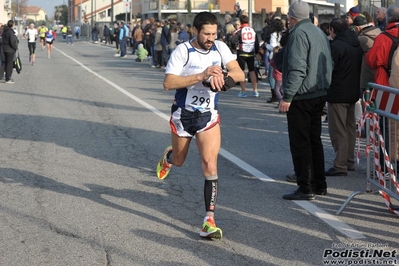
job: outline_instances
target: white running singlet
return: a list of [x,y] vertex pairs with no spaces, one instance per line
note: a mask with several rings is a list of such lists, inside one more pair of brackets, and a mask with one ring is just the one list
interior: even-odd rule
[[36,29],[30,29],[30,28],[26,30],[25,35],[27,36],[28,40],[28,42],[36,42],[36,39],[38,34]]
[[[209,51],[195,48],[191,45],[190,40],[178,45],[171,55],[166,68],[165,74],[171,74],[179,76],[185,76],[202,73],[207,67],[214,65],[224,66],[231,61],[236,60],[236,55],[232,54],[230,50],[226,44],[215,39],[215,43]],[[207,87],[203,86],[202,81],[186,88],[177,89],[175,95],[174,104],[191,112],[195,111],[203,113],[209,111],[217,113],[217,109],[218,93],[213,92]]]

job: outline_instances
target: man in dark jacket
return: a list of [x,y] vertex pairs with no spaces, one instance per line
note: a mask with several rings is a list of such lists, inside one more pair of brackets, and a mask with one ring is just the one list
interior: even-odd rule
[[104,44],[111,43],[110,36],[110,30],[107,25],[104,25],[103,33],[104,37]]
[[11,78],[13,70],[14,60],[16,52],[18,49],[18,41],[15,35],[15,33],[13,29],[14,23],[12,20],[8,20],[6,28],[5,26],[2,34],[3,48],[4,56],[4,60],[0,69],[0,73],[4,73],[4,68],[6,73],[6,78],[5,82],[8,83],[14,83],[14,82]]
[[355,166],[355,157],[354,152],[356,136],[355,103],[358,101],[360,92],[360,77],[363,51],[356,33],[350,30],[346,20],[337,17],[330,22],[330,33],[333,40],[331,44],[331,53],[334,64],[331,84],[327,94],[329,134],[335,153],[334,166],[325,172],[325,176],[340,176],[347,175],[347,171],[353,171]]
[[169,32],[168,22],[167,21],[163,21],[161,22],[162,28],[161,38],[162,52],[162,60],[161,67],[166,67],[169,57],[169,42],[168,38]]
[[328,192],[324,172],[324,153],[321,138],[321,118],[326,99],[327,91],[331,82],[332,64],[331,54],[328,40],[326,36],[321,30],[314,26],[309,18],[309,7],[307,3],[299,0],[290,5],[288,16],[291,27],[288,42],[284,53],[282,75],[283,73],[283,86],[284,94],[279,106],[280,112],[287,112],[288,129],[291,153],[297,180],[298,189],[292,193],[286,194],[282,197],[287,200],[314,200],[315,194],[324,195]]

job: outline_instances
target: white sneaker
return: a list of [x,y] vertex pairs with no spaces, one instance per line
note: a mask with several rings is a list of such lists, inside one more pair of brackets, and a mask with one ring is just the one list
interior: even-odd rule
[[120,57],[120,54],[114,54],[114,57]]

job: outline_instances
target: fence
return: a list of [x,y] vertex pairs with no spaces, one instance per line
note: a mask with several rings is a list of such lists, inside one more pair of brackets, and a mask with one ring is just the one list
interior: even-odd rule
[[[367,157],[366,172],[367,181],[366,186],[366,192],[372,193],[372,186],[376,187],[383,198],[390,212],[399,215],[399,209],[392,204],[391,197],[399,201],[399,185],[397,179],[399,164],[399,89],[380,85],[373,83],[369,83],[364,98],[364,103],[365,111],[358,125],[358,135],[360,140],[361,129],[365,123],[366,139],[366,147],[365,152]],[[351,200],[357,195],[364,192],[358,191],[354,191],[347,199],[336,213],[338,216]],[[358,160],[360,156],[360,142],[358,142]],[[372,91],[373,99],[370,99],[370,88]],[[372,158],[374,163],[370,163]]]

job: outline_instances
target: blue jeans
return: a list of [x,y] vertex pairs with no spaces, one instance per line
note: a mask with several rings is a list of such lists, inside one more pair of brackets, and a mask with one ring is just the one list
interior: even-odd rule
[[92,38],[93,42],[98,41],[98,37],[97,33],[92,33]]
[[66,40],[67,44],[69,43],[73,44],[73,36],[72,35],[68,35]]
[[155,45],[154,43],[151,47],[152,61],[152,65],[156,66],[157,65],[156,54],[155,49]]
[[269,64],[268,71],[268,79],[270,86],[271,90],[274,90],[275,88],[275,80],[272,75],[273,71],[273,69]]
[[265,73],[268,74],[269,64],[269,56],[270,52],[266,49],[264,55],[264,59],[263,57],[265,68]]
[[127,45],[127,38],[124,38],[120,40],[120,51],[121,51],[120,55],[121,57],[126,55]]

